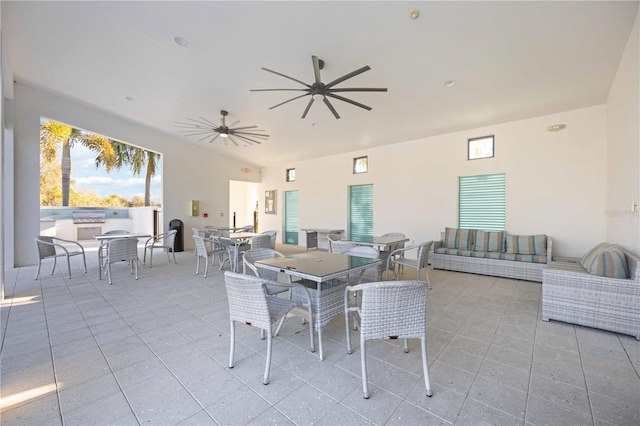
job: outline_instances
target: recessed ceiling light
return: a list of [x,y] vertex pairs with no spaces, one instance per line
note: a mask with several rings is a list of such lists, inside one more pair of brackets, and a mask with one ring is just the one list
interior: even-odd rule
[[133,98],[129,96],[124,97],[127,99],[125,100],[132,101],[133,101]]
[[318,127],[319,125],[319,123],[312,123],[311,126],[314,127]]
[[409,14],[409,16],[410,18],[415,20],[416,19],[420,16],[420,11],[417,9],[413,9]]
[[565,124],[555,124],[547,127],[547,130],[550,132],[558,132],[563,130],[567,127],[566,126]]
[[456,81],[454,80],[449,80],[444,83],[444,85],[445,87],[450,88],[454,87],[456,85]]
[[186,47],[188,46],[188,40],[180,36],[176,36],[174,39],[174,40],[179,46]]

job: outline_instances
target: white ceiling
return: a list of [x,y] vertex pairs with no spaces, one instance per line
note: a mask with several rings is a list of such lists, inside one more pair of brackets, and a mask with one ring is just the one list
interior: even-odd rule
[[[247,148],[183,137],[185,143],[198,143],[224,154],[264,167],[366,148],[605,103],[608,92],[637,13],[638,2],[397,2],[246,2],[242,1],[174,2],[24,2],[2,1],[2,31],[14,80],[46,88],[181,138],[174,123],[201,116],[218,123],[221,109],[229,110],[228,124],[239,119],[242,125],[256,124],[272,137],[265,143]],[[347,93],[343,95],[373,107],[372,112],[338,101],[332,102],[342,118],[336,121],[325,105],[316,101],[304,121],[300,118],[309,98],[300,99],[269,111],[272,106],[295,96],[298,92],[249,92],[261,88],[299,88],[296,83],[260,69],[266,67],[309,83],[313,82],[312,54],[326,61],[322,76],[325,83],[368,64],[372,69],[337,87],[387,87],[388,93]],[[176,35],[186,38],[189,44],[185,49],[174,42]],[[414,21],[408,16],[411,9],[419,9],[420,17]],[[458,81],[453,89],[443,86],[446,80]]]

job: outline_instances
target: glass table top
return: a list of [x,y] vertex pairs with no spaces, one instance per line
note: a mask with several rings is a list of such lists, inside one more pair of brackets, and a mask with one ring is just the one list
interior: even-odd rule
[[379,259],[368,258],[318,251],[307,253],[302,253],[274,259],[267,259],[256,261],[257,264],[267,265],[278,268],[284,272],[287,270],[294,271],[307,275],[322,277],[349,271],[356,268],[380,262]]

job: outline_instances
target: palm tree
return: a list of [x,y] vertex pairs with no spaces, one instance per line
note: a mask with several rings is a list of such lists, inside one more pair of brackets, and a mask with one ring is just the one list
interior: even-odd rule
[[144,206],[150,206],[150,193],[151,179],[156,173],[158,160],[160,159],[161,154],[150,151],[120,142],[115,141],[111,141],[115,158],[114,163],[109,163],[101,156],[96,157],[96,167],[102,164],[110,171],[109,165],[114,168],[119,169],[128,164],[134,176],[139,176],[146,165]]
[[50,161],[56,158],[58,148],[62,148],[61,168],[62,174],[62,206],[69,206],[70,179],[71,171],[71,147],[76,143],[80,143],[89,149],[95,152],[109,171],[115,164],[115,152],[110,140],[102,136],[80,130],[64,124],[49,120],[42,120],[41,125],[40,142],[43,159]]

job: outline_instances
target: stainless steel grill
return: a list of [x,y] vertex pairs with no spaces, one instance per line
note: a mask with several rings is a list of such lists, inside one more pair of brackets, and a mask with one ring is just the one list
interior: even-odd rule
[[81,210],[79,211],[73,211],[72,214],[73,224],[91,223],[102,223],[106,222],[106,215],[105,211],[101,210]]

